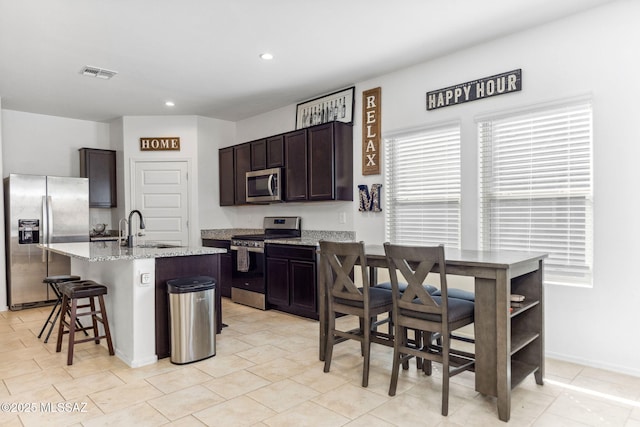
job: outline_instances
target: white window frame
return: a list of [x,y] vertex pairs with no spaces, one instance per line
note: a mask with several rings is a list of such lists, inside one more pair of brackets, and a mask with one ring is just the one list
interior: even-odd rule
[[485,250],[516,250],[549,253],[545,263],[545,283],[588,287],[592,286],[593,250],[593,119],[591,100],[582,98],[549,105],[539,108],[493,118],[478,119],[480,206],[480,247]]
[[460,248],[461,236],[461,132],[459,123],[449,123],[386,135],[384,143],[385,187],[385,234],[386,240],[396,244],[419,245],[435,245],[442,244],[451,248]]

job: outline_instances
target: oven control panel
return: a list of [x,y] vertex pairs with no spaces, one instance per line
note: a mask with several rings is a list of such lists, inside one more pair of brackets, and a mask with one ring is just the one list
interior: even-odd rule
[[265,246],[263,241],[251,240],[235,240],[235,239],[231,241],[231,246],[248,247],[261,247]]

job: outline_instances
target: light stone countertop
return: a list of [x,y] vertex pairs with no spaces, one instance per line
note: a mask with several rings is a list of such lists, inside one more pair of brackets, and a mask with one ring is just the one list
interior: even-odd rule
[[96,242],[56,243],[46,245],[40,244],[39,247],[74,258],[92,262],[143,259],[167,257],[186,256],[225,253],[226,249],[196,246],[186,247],[164,248],[135,247],[129,248],[125,246],[121,246],[115,241],[100,241]]
[[[318,246],[320,240],[341,241],[355,241],[355,232],[351,231],[334,231],[312,230],[302,230],[300,238],[278,239],[266,239],[264,243],[313,246]],[[219,229],[201,230],[201,238],[205,239],[222,240],[230,240],[232,236],[246,234],[259,234],[264,233],[264,229],[238,229]]]
[[259,234],[264,233],[264,229],[252,229],[235,228],[231,229],[211,229],[201,230],[201,239],[226,240],[231,240],[232,236],[238,235]]

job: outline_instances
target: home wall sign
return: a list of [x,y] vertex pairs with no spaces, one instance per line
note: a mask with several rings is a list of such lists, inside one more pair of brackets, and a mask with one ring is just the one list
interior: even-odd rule
[[296,129],[300,129],[333,121],[338,121],[346,123],[353,123],[353,117],[354,95],[355,86],[298,104],[296,110]]
[[380,155],[381,111],[381,88],[377,87],[363,92],[362,97],[363,106],[362,131],[362,175],[373,175],[380,174]]
[[150,137],[146,138],[140,138],[140,151],[180,151],[180,137]]
[[433,91],[427,92],[426,97],[426,104],[427,110],[431,110],[486,98],[503,94],[519,91],[522,89],[522,84],[521,69],[517,69],[511,71],[441,89]]

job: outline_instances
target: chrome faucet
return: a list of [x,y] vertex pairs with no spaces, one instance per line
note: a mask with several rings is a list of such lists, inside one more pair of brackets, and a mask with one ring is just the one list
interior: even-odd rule
[[133,243],[134,237],[132,231],[132,217],[136,212],[139,216],[139,225],[140,229],[145,229],[145,224],[144,222],[142,213],[138,210],[132,210],[129,215],[128,220],[128,229],[127,246],[129,247],[133,247]]
[[118,244],[123,247],[126,243],[126,239],[124,235],[125,230],[123,228],[122,224],[123,220],[124,222],[128,227],[128,221],[126,218],[122,218],[119,220],[118,229]]

